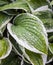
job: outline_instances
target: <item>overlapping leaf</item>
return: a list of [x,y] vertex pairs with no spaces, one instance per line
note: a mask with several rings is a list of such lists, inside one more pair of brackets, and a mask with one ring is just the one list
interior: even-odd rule
[[[24,57],[23,60],[26,62],[30,65],[30,64],[33,64],[33,65],[39,65],[40,64],[40,65],[44,65],[44,62],[43,62],[42,56],[40,54],[37,54],[30,51],[29,50],[26,50],[24,51],[24,48],[22,46],[19,45],[19,47],[18,47],[18,44],[17,44],[14,42],[12,43],[14,46],[13,48],[15,47],[17,49],[15,50],[16,53],[16,50],[20,53],[22,52],[23,53],[23,56]],[[20,51],[19,51],[19,47],[20,47]],[[27,56],[25,55],[25,53],[27,54]],[[28,55],[29,59],[27,58]],[[24,53],[24,52],[26,52]],[[11,40],[12,41],[12,40]],[[14,43],[14,44],[13,43]],[[18,54],[19,55],[19,54]],[[22,56],[21,56],[22,57]],[[26,59],[27,59],[27,60]],[[30,62],[29,62],[30,61]]]
[[19,46],[19,43],[18,45],[15,39],[14,41],[14,38],[10,35],[9,34],[9,38],[12,44],[13,48],[17,54],[21,56],[23,54]]
[[52,54],[53,54],[53,44],[51,44],[53,43],[49,44],[49,48]]
[[19,56],[18,56],[13,52],[11,52],[11,53],[6,59],[2,60],[1,65],[20,65],[21,60],[20,60]]
[[52,19],[53,16],[51,12],[47,11],[40,11],[38,12],[37,10],[37,15],[35,12],[35,16],[36,15],[41,19],[45,26],[47,30],[52,29],[53,29],[53,17]]
[[[28,61],[30,61],[29,64],[36,65],[45,65],[46,62],[43,62],[43,58],[41,54],[38,54],[30,51],[21,46],[20,47],[21,51],[22,49],[23,55],[26,59],[27,58]],[[44,60],[46,60],[45,58]]]
[[1,12],[0,13],[0,30],[4,31],[3,30],[5,29],[2,29],[6,27],[5,26],[12,18],[12,16],[9,16]]
[[18,44],[17,43],[15,39],[10,35],[9,34],[9,38],[12,44],[13,49],[15,53],[21,57],[21,58],[24,57],[23,59],[26,63],[28,63],[30,62],[26,59],[28,58],[23,56],[23,47]]
[[0,39],[0,60],[5,58],[10,54],[12,47],[12,46],[8,39],[4,38],[2,39]]
[[[48,50],[48,45],[47,34],[45,29],[44,26],[45,25],[46,28],[48,32],[48,29],[50,33],[52,29],[53,31],[53,14],[52,10],[48,8],[48,3],[47,1],[49,0],[41,0],[43,1],[39,0],[14,0],[16,1],[12,0],[0,0],[0,33],[2,29],[2,32],[4,27],[5,29],[5,25],[12,19],[12,17],[8,15],[13,15],[17,14],[16,15],[20,13],[22,13],[24,14],[21,14],[15,17],[16,18],[12,20],[15,20],[11,22],[13,22],[13,24],[9,23],[7,26],[8,32],[9,33],[8,36],[10,40],[10,41],[6,39],[2,39],[1,36],[0,37],[1,38],[0,43],[0,59],[2,59],[6,58],[4,61],[3,59],[1,65],[18,65],[16,64],[20,65],[20,63],[23,63],[19,60],[21,59],[25,61],[30,63],[30,61],[32,65],[45,65],[46,61],[47,55],[43,55],[46,54],[47,54]],[[48,55],[48,62],[52,61],[50,60],[53,56],[53,44],[49,44],[49,49],[50,51]],[[11,53],[11,54],[10,53],[12,48],[13,45],[13,51],[16,53],[18,54]],[[53,42],[51,40],[53,39],[52,36],[49,40],[49,42]],[[42,20],[42,22],[36,17],[37,16]],[[30,13],[25,13],[25,15],[23,12],[28,12]],[[35,13],[36,16],[32,15],[33,14]],[[11,55],[9,57],[7,57],[9,54]],[[19,55],[19,59],[18,57],[17,55]],[[53,3],[49,4],[52,5]],[[26,55],[24,53],[25,51]],[[28,14],[31,13],[32,13],[32,14]],[[11,44],[12,41],[12,46]],[[7,14],[4,14],[5,13]],[[44,22],[44,25],[43,24]]]
[[24,0],[28,2],[30,6],[34,9],[36,9],[40,7],[48,4],[49,3],[45,0],[40,1],[42,0]]
[[28,55],[29,59],[29,61],[32,63],[30,64],[37,65],[43,65],[43,60],[40,54],[37,54],[27,50],[25,50],[27,55]]
[[24,57],[28,59],[29,62],[30,60],[30,64],[35,65],[45,65],[47,60],[47,55],[43,55],[32,52],[28,50],[21,46],[20,49],[22,50],[23,54]]
[[[27,13],[25,14],[21,14],[16,17],[14,21],[14,25],[11,26],[13,27],[9,26],[12,24],[8,24],[8,26],[7,27],[9,32],[19,44],[27,49],[37,53],[43,53],[47,54],[47,43],[48,45],[46,38],[47,40],[47,36],[46,31],[42,23],[37,17],[32,15],[32,14]],[[43,46],[44,46],[44,47],[43,48]]]
[[0,11],[2,11],[12,9],[21,9],[27,12],[30,12],[30,10],[27,3],[24,1],[20,1],[22,2],[14,2],[1,7],[0,6]]

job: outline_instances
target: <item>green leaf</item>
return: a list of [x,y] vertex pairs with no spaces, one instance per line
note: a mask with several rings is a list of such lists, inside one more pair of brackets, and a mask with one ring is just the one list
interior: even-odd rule
[[0,6],[0,11],[2,11],[12,9],[21,9],[27,12],[30,12],[30,10],[27,3],[23,1],[21,2],[15,2],[5,5],[1,7]]
[[10,54],[12,47],[12,46],[9,40],[5,38],[1,39],[0,40],[0,60],[5,58]]
[[37,54],[27,50],[25,50],[27,55],[28,55],[29,58],[31,63],[34,65],[43,65],[43,60],[40,54]]
[[12,18],[12,16],[9,16],[5,14],[2,12],[0,12],[0,30],[3,31],[4,30],[6,25]]
[[[11,44],[12,42],[13,51],[22,58],[23,54],[23,47],[18,44],[17,43],[15,39],[9,34],[8,33]],[[29,63],[29,62],[24,56],[23,60],[27,63]]]
[[29,4],[34,10],[40,7],[48,4],[49,3],[45,0],[40,1],[42,0],[26,0]]
[[19,43],[18,45],[16,41],[9,33],[8,36],[9,34],[9,39],[12,44],[14,50],[16,51],[14,52],[21,56],[23,54],[19,46]]
[[41,10],[34,13],[34,14],[40,18],[45,26],[47,30],[53,29],[53,20],[52,16],[53,16],[52,12],[51,12],[47,10],[43,11],[45,10],[41,11]]
[[31,63],[29,64],[36,65],[45,65],[47,60],[47,55],[42,54],[44,55],[40,54],[38,54],[30,51],[21,46],[20,49],[22,50],[23,54],[23,56]]
[[49,49],[52,54],[53,54],[53,43],[49,44]]
[[21,60],[20,60],[19,56],[18,56],[12,51],[11,53],[6,59],[2,60],[2,61],[0,65],[20,65]]
[[23,14],[25,13],[19,15],[14,19],[13,23],[14,21],[14,25],[10,26],[12,25],[10,24],[7,25],[8,30],[11,35],[17,42],[19,44],[27,49],[37,53],[43,53],[47,54],[47,39],[46,41],[47,37],[46,31],[41,21],[35,16],[31,14],[27,13]]
[[2,40],[0,40],[0,57],[6,53],[7,49],[6,41]]

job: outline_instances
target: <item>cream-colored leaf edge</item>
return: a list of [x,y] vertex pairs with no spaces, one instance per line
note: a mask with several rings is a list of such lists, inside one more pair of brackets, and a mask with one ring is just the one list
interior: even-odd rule
[[17,43],[18,41],[19,45],[20,45],[31,51],[35,52],[36,53],[44,54],[45,53],[41,52],[32,46],[30,47],[27,43],[27,42],[20,39],[14,34],[13,33],[11,29],[12,24],[10,23],[8,23],[7,26],[8,31],[12,37],[16,40]]
[[3,23],[0,27],[0,31],[4,26],[5,28],[5,26],[13,17],[10,18],[5,21],[5,23]]
[[10,53],[12,49],[12,45],[9,39],[8,38],[4,38],[8,41],[9,44],[9,48],[7,52],[4,56],[0,57],[0,60],[5,59]]

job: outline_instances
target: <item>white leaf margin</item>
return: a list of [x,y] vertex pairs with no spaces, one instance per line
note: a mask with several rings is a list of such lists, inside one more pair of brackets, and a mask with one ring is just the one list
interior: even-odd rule
[[8,38],[4,38],[8,41],[9,45],[9,49],[8,49],[6,54],[4,56],[0,57],[0,60],[4,59],[8,56],[9,56],[10,53],[12,49],[12,45],[9,39]]
[[48,11],[53,12],[48,6],[49,5],[44,5],[46,6],[42,6],[33,11],[33,13],[37,12],[41,12]]
[[[41,56],[43,61],[43,65],[45,65],[47,62],[47,55],[46,54],[42,54]],[[22,50],[24,54],[24,55],[32,64],[33,65],[34,65],[32,61],[31,61],[29,57],[26,53],[24,47],[23,50]]]
[[50,59],[50,60],[45,63],[47,64],[53,61],[53,58]]
[[6,20],[5,23],[4,23],[0,26],[0,30],[4,27],[5,27],[6,24],[10,22],[9,21],[14,17],[12,15],[12,17]]
[[49,33],[53,32],[53,29],[49,29],[48,28],[47,33]]
[[[29,46],[27,43],[27,41],[24,41],[20,39],[14,34],[13,33],[11,29],[12,24],[10,23],[8,23],[7,26],[8,31],[12,37],[16,40],[17,43],[18,41],[19,45],[20,45],[33,52],[41,54],[45,54],[44,53],[38,50],[32,46]],[[47,43],[48,43],[48,42],[47,41]],[[47,45],[48,47],[48,44]]]

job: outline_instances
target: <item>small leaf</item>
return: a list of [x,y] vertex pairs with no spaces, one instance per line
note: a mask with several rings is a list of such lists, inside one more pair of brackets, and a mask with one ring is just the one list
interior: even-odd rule
[[31,14],[27,13],[23,14],[21,14],[17,16],[14,20],[14,25],[10,26],[12,25],[10,24],[7,25],[8,30],[11,35],[17,42],[19,44],[27,49],[37,53],[43,53],[47,54],[47,43],[48,45],[46,38],[47,40],[47,36],[46,31],[41,21],[35,16]]
[[4,38],[5,39],[0,39],[0,60],[5,58],[10,54],[12,47],[12,46],[9,40]]
[[49,49],[52,54],[53,54],[53,43],[49,44]]
[[12,16],[9,16],[5,14],[2,12],[0,12],[0,30],[4,31],[2,30],[5,29],[5,25],[12,19]]

